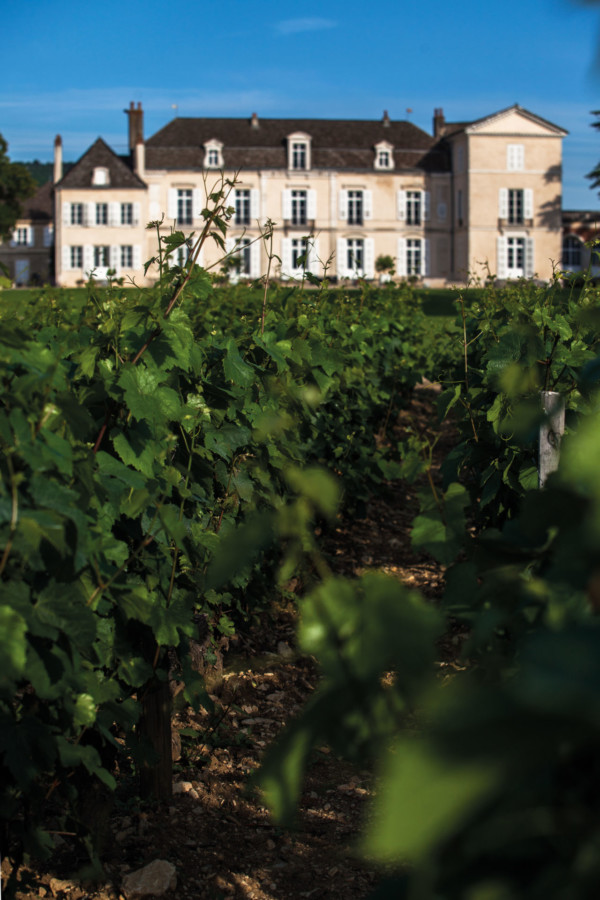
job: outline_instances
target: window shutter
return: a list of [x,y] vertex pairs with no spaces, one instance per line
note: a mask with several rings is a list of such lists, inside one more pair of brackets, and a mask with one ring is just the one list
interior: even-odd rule
[[533,219],[534,215],[533,208],[533,189],[524,189],[524,217],[527,219]]
[[508,188],[499,188],[499,218],[502,220],[508,220]]
[[406,191],[400,189],[397,193],[397,215],[399,220],[406,220]]
[[505,237],[501,236],[497,238],[497,277],[500,279],[506,279],[507,275],[507,245]]
[[70,225],[71,219],[71,203],[67,202],[63,202],[62,207],[62,221],[63,225]]
[[67,245],[63,245],[62,250],[62,271],[66,270],[71,269],[71,248]]
[[423,205],[423,217],[424,221],[429,221],[430,217],[430,191],[422,191]]
[[447,208],[446,203],[440,202],[437,206],[437,216],[439,220],[445,220],[447,213]]
[[168,191],[168,202],[167,217],[170,221],[177,218],[177,190],[171,187]]
[[116,271],[120,268],[119,246],[115,245],[110,245],[109,256],[110,268]]
[[309,247],[307,268],[312,274],[319,275],[321,267],[319,257],[319,252],[318,239],[316,238],[309,242]]
[[287,189],[282,191],[282,216],[284,220],[290,220],[292,214],[291,191]]
[[339,278],[347,277],[346,258],[346,238],[338,238],[337,241],[336,266],[336,273]]
[[281,242],[281,278],[289,278],[292,271],[291,248],[291,238],[283,238]]
[[431,243],[429,239],[423,239],[423,255],[422,276],[430,276],[430,243]]
[[373,216],[372,190],[363,190],[363,214],[365,220],[371,220]]
[[[256,241],[250,245],[250,276],[255,279],[260,277],[261,273],[261,241]],[[255,192],[258,196],[258,191]]]
[[[149,205],[149,221],[156,221],[160,220],[162,213],[161,206],[159,202],[155,201],[151,201]],[[139,224],[139,222],[135,224]]]
[[525,278],[532,278],[534,274],[534,238],[525,238]]
[[194,220],[201,219],[201,214],[204,204],[203,195],[203,191],[198,188],[194,188],[192,194],[192,216]]
[[52,246],[53,242],[53,225],[49,225],[44,227],[43,238],[43,245],[47,248]]
[[132,264],[134,270],[138,270],[142,269],[141,249],[141,245],[133,245],[133,255]]
[[398,238],[397,251],[397,265],[396,267],[398,276],[405,277],[407,272],[406,259],[406,239],[401,237],[402,238]]
[[93,227],[96,222],[96,204],[92,202],[84,203],[84,224],[88,227]]
[[139,225],[141,217],[141,205],[138,201],[133,204],[133,225]]
[[348,191],[343,189],[339,190],[339,218],[345,220],[347,219],[348,211]]
[[257,221],[260,217],[260,194],[259,189],[251,189],[250,194],[250,211],[251,221],[253,222]]
[[307,218],[310,220],[316,220],[316,190],[310,188],[307,192]]
[[114,202],[110,202],[108,205],[108,224],[111,226],[116,226],[120,225],[120,203]]
[[13,247],[17,246],[17,240],[18,236],[16,228],[12,233],[12,237],[10,241],[10,246]]
[[90,245],[85,245],[83,248],[83,268],[86,273],[90,271],[94,267],[93,262],[93,247]]
[[366,238],[364,242],[364,276],[369,279],[374,278],[375,271],[374,270],[374,238]]
[[234,251],[236,242],[236,239],[230,236],[225,238],[225,249],[226,255],[235,255]]

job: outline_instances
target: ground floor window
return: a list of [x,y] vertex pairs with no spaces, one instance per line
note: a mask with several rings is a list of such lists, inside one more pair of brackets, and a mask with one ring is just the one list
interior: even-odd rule
[[120,264],[122,268],[130,269],[133,268],[133,245],[122,245],[120,248]]
[[421,276],[423,273],[423,260],[422,239],[407,239],[406,244],[406,274],[409,276]]
[[347,270],[351,273],[362,274],[364,269],[364,239],[348,238],[346,244],[346,264]]
[[93,249],[93,261],[94,267],[109,267],[110,263],[110,246],[95,246]]
[[498,237],[497,275],[501,279],[515,279],[524,277],[531,278],[534,274],[534,239],[525,236],[513,235]]
[[73,269],[83,269],[83,246],[71,246],[70,251],[70,267]]
[[579,269],[582,264],[582,241],[574,235],[566,235],[563,241],[562,252],[562,266],[566,269]]

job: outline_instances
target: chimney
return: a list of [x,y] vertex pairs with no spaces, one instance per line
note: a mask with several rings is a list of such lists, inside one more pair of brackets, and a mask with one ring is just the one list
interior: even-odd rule
[[135,146],[134,165],[134,171],[138,176],[139,178],[143,179],[145,174],[145,145],[143,139],[139,138]]
[[443,136],[445,128],[445,120],[444,113],[442,108],[434,108],[433,125],[433,135],[435,138],[439,138]]
[[256,112],[253,112],[251,118],[251,126],[254,130],[259,128],[259,120]]
[[54,157],[53,180],[54,185],[63,178],[63,161],[62,140],[60,135],[56,135],[54,143]]
[[390,121],[389,117],[388,112],[387,110],[384,110],[382,123],[384,127],[389,127],[390,125]]
[[141,101],[137,103],[137,108],[131,100],[129,109],[123,111],[128,115],[128,142],[130,153],[134,155],[136,146],[140,141],[143,142],[143,113]]

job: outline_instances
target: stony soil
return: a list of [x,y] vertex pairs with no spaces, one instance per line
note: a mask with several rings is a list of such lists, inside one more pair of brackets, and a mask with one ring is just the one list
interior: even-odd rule
[[[203,900],[287,900],[368,897],[383,874],[359,859],[357,842],[373,788],[371,773],[355,769],[333,756],[326,746],[319,749],[309,770],[296,831],[284,831],[274,825],[259,799],[246,790],[247,777],[257,766],[265,750],[283,725],[297,712],[315,688],[319,677],[313,660],[299,657],[294,649],[295,615],[292,609],[280,609],[274,620],[245,638],[235,657],[225,658],[225,669],[210,679],[210,691],[217,707],[217,715],[179,713],[174,720],[175,730],[192,729],[197,736],[180,735],[181,755],[177,763],[172,801],[160,809],[142,808],[131,800],[116,808],[111,821],[111,839],[103,858],[107,877],[103,884],[85,888],[68,878],[73,863],[67,836],[57,836],[57,859],[48,870],[22,870],[31,883],[17,894],[20,899],[60,897],[64,900],[119,900],[123,876],[158,858],[170,861],[177,869],[177,888],[162,896]],[[442,588],[443,571],[428,558],[411,550],[409,528],[416,509],[414,494],[401,483],[392,483],[369,504],[364,518],[340,518],[336,528],[322,537],[323,548],[334,571],[350,576],[372,569],[392,574],[435,600]],[[401,415],[395,427],[399,433],[408,421],[426,429],[433,421],[431,388],[419,391],[409,410]],[[450,633],[440,650],[440,666],[450,665],[462,635]],[[445,448],[441,442],[436,451],[442,456]]]

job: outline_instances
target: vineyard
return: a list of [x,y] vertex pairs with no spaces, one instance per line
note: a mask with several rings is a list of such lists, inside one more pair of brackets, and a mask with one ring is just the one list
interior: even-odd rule
[[[25,867],[51,868],[57,852],[71,853],[84,884],[101,883],[111,809],[149,810],[170,802],[175,774],[172,723],[177,718],[185,756],[211,766],[222,701],[214,693],[215,672],[228,665],[228,650],[248,646],[262,629],[294,657],[305,681],[318,666],[309,699],[265,750],[259,767],[248,766],[247,791],[270,810],[274,829],[292,827],[316,757],[329,754],[348,776],[375,771],[377,784],[356,851],[381,875],[375,896],[416,900],[523,900],[597,897],[600,886],[600,634],[596,612],[600,602],[600,409],[600,293],[591,285],[519,283],[457,292],[449,315],[430,315],[418,291],[410,285],[361,286],[351,293],[320,282],[223,286],[190,259],[184,268],[169,265],[170,255],[186,240],[195,248],[226,229],[226,198],[217,194],[196,243],[178,232],[160,241],[158,285],[152,290],[125,290],[117,283],[72,294],[50,289],[0,302],[2,395],[0,403],[0,845],[5,895],[34,896],[20,880]],[[415,514],[408,529],[414,553],[425,554],[444,576],[440,596],[426,596],[391,573],[340,574],[330,549],[341,522],[364,521],[374,503],[391,496],[411,497]],[[538,449],[542,390],[559,391],[567,407],[559,470],[538,489]],[[415,415],[415,399],[424,384],[440,384],[436,410]],[[449,634],[459,634],[451,667],[438,664]],[[452,444],[439,467],[441,428],[451,429]],[[213,887],[196,896],[254,896]]]

